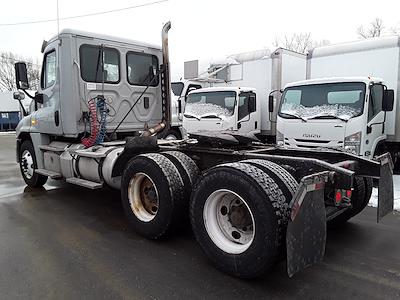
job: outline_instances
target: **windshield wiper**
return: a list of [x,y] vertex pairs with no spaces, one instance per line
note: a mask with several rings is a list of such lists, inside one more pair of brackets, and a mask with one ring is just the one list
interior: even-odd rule
[[219,116],[212,114],[208,115],[206,115],[199,117],[202,118],[217,118],[221,120],[223,119]]
[[280,115],[285,115],[292,118],[300,119],[304,122],[307,122],[307,119],[297,114],[286,113],[284,112],[280,112]]
[[200,121],[200,117],[197,116],[192,114],[186,113],[184,113],[184,116],[188,118],[194,118]]
[[332,114],[323,114],[314,116],[308,118],[308,120],[313,119],[324,119],[322,118],[331,119],[337,119],[341,120],[345,122],[348,122],[349,119],[343,118],[340,117]]

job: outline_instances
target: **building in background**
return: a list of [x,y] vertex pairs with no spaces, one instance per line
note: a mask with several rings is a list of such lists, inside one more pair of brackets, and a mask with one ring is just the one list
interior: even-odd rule
[[[14,130],[22,116],[23,115],[18,101],[13,99],[13,92],[9,91],[5,92],[0,92],[0,131],[9,131]],[[29,107],[30,99],[22,100],[26,109],[28,105]]]

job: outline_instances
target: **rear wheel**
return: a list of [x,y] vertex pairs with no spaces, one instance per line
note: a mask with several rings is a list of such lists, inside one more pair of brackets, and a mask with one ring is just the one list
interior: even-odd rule
[[169,130],[162,134],[162,138],[168,140],[178,140],[182,139],[182,136],[179,130],[175,129],[169,129]]
[[177,169],[171,161],[162,155],[154,153],[149,154],[143,154],[136,157],[129,162],[122,175],[121,196],[123,206],[125,214],[130,224],[135,231],[146,238],[153,239],[157,239],[171,232],[173,227],[179,223],[182,218],[184,213],[183,190],[183,181]]
[[261,169],[266,173],[277,183],[284,194],[286,198],[288,204],[289,204],[298,188],[298,183],[290,173],[286,170],[280,166],[275,163],[265,160],[254,159],[248,160],[242,162],[253,165]]
[[207,171],[203,178],[197,185],[192,194],[190,209],[191,220],[194,233],[198,242],[205,253],[217,268],[229,274],[244,278],[252,278],[260,275],[276,262],[284,239],[283,231],[287,222],[287,214],[285,210],[286,199],[280,188],[270,176],[255,166],[243,163],[231,163],[218,166]]
[[47,181],[47,177],[39,174],[34,171],[37,169],[37,162],[32,141],[27,140],[22,143],[20,148],[19,157],[19,163],[22,176],[26,184],[31,187],[40,187],[44,185]]

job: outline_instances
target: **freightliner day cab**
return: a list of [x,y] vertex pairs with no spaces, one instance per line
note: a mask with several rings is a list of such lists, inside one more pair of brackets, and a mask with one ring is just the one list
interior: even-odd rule
[[[381,155],[377,161],[368,160],[354,155],[330,150],[324,151],[280,149],[255,142],[251,135],[241,134],[234,131],[192,134],[188,140],[158,140],[156,135],[170,129],[170,82],[167,35],[171,23],[166,23],[162,32],[162,47],[124,39],[69,30],[64,31],[43,45],[43,65],[40,88],[32,98],[36,107],[20,121],[16,131],[18,160],[23,178],[30,187],[43,186],[49,177],[93,189],[108,187],[120,189],[124,212],[134,231],[149,239],[157,239],[177,232],[190,219],[195,237],[207,257],[221,270],[231,275],[246,278],[260,276],[281,258],[286,257],[289,277],[324,258],[327,222],[344,222],[361,211],[369,200],[372,178],[379,179],[379,197],[378,220],[393,210],[393,188],[391,159],[387,154]],[[21,92],[16,92],[14,98],[18,100],[29,87],[25,63],[16,63],[17,85]]]

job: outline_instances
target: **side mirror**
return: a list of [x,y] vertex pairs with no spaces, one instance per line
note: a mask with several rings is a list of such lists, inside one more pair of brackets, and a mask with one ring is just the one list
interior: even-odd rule
[[43,94],[39,93],[36,93],[34,97],[34,101],[38,103],[43,104],[44,100],[43,98]]
[[274,110],[274,99],[273,95],[269,95],[268,100],[268,109],[271,114]]
[[13,99],[20,101],[25,99],[25,94],[21,92],[14,92],[13,95]]
[[385,111],[393,111],[394,101],[394,90],[392,90],[386,89],[388,90],[384,90],[382,105],[382,110]]
[[249,95],[248,105],[248,109],[249,113],[255,112],[256,110],[256,96],[254,95]]
[[23,62],[18,62],[16,63],[15,64],[15,69],[16,81],[16,85],[18,89],[25,90],[29,89],[29,85],[27,72],[27,68],[25,63]]

